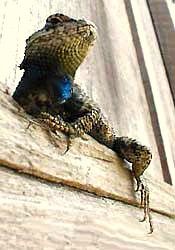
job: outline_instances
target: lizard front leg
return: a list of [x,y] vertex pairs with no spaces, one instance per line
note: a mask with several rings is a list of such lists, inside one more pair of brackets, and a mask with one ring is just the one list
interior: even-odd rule
[[150,233],[154,232],[153,231],[152,218],[150,213],[149,202],[149,189],[147,185],[143,183],[143,174],[146,169],[149,165],[151,161],[152,157],[152,155],[150,151],[147,147],[140,144],[135,140],[127,137],[116,137],[114,144],[114,149],[120,157],[127,160],[128,162],[132,163],[132,173],[135,178],[137,182],[137,187],[136,192],[139,191],[141,192],[141,203],[144,207],[144,218],[140,221],[145,221],[148,216],[149,220],[150,228]]
[[57,114],[56,116],[50,115],[49,113],[45,112],[41,112],[40,116],[39,117],[44,123],[48,125],[51,130],[56,131],[60,131],[64,133],[68,136],[68,141],[67,148],[65,152],[65,153],[69,150],[71,145],[72,145],[72,139],[74,139],[76,137],[83,137],[84,134],[87,133],[92,130],[93,127],[97,124],[100,117],[98,110],[94,109],[93,109],[85,115],[79,118],[73,122],[65,122],[61,116]]
[[140,221],[145,221],[148,216],[149,220],[150,228],[150,233],[154,232],[153,231],[152,219],[151,217],[149,205],[149,190],[147,185],[143,183],[143,176],[142,176],[144,172],[149,165],[151,161],[152,157],[152,155],[150,151],[147,147],[140,144],[134,139],[126,137],[117,137],[117,136],[114,130],[110,125],[105,119],[102,115],[101,117],[95,128],[89,133],[91,135],[97,140],[101,143],[104,144],[116,152],[121,158],[126,160],[131,163],[132,163],[132,174],[135,178],[137,182],[137,187],[136,191],[140,191],[141,193],[141,203],[144,207],[144,218]]

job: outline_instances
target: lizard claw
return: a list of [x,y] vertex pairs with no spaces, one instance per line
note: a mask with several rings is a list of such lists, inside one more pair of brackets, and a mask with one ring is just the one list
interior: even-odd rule
[[67,147],[64,153],[62,154],[64,155],[69,151],[72,145],[72,141],[74,137],[75,136],[71,135],[73,136],[69,135],[67,137]]
[[144,210],[144,218],[138,221],[142,222],[146,221],[147,217],[148,217],[150,227],[150,231],[149,233],[150,235],[153,231],[153,227],[152,218],[150,211],[151,211],[149,207],[149,190],[148,186],[143,184],[143,182],[140,178],[139,176],[139,178],[135,178],[137,182],[137,187],[136,192],[140,191],[141,193],[141,206],[143,206]]
[[69,151],[72,145],[72,143],[69,137],[67,140],[67,147],[63,154],[64,155]]

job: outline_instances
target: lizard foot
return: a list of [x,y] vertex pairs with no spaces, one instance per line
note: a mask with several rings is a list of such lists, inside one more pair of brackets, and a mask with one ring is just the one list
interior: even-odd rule
[[57,113],[56,117],[51,115],[50,114],[45,112],[41,112],[40,117],[39,117],[51,130],[53,132],[56,134],[57,131],[60,131],[67,135],[67,147],[63,155],[67,153],[70,149],[72,145],[72,141],[77,135],[74,128],[67,122],[65,122]]

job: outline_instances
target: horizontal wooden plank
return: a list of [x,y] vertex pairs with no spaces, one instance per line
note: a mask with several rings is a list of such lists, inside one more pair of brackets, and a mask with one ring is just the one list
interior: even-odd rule
[[138,222],[139,218],[142,217],[142,211],[138,208],[127,205],[120,202],[98,197],[94,195],[61,185],[57,185],[24,175],[20,175],[11,170],[0,167],[0,215],[0,249],[3,250],[9,249],[18,250],[36,249],[41,250],[46,249],[51,250],[55,249],[60,250],[66,249],[79,250],[98,250],[121,249],[134,250],[141,249],[145,250],[150,249],[154,249],[167,250],[174,249],[174,242],[175,220],[153,213],[154,225],[154,233],[151,235],[147,235],[148,225]]
[[[133,181],[126,164],[119,159],[114,152],[89,137],[87,142],[78,138],[74,140],[73,146],[68,153],[63,154],[66,148],[66,138],[61,134],[54,144],[44,129],[34,123],[27,129],[30,118],[16,107],[16,104],[9,95],[5,94],[1,91],[0,96],[1,109],[0,118],[0,132],[1,136],[0,145],[0,163],[5,166],[15,169],[21,172],[27,173],[57,183],[61,183],[94,193],[101,196],[104,196],[123,201],[129,204],[139,205],[139,201],[133,190]],[[170,215],[175,215],[175,191],[172,187],[150,177],[150,175],[146,174],[150,188],[151,198],[150,205],[153,210]],[[59,144],[56,147],[55,143]]]

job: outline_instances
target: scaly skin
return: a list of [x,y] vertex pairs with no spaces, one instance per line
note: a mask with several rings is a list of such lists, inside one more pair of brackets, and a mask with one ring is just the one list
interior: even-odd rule
[[22,78],[12,97],[24,108],[26,112],[38,118],[46,123],[51,129],[55,131],[59,130],[67,134],[70,139],[78,136],[82,136],[86,133],[92,136],[101,143],[115,151],[121,158],[125,159],[132,164],[132,172],[137,182],[137,191],[141,191],[141,204],[144,205],[144,220],[149,216],[150,228],[151,233],[153,230],[149,206],[149,190],[142,182],[141,177],[151,161],[152,155],[148,148],[139,144],[134,139],[126,137],[117,137],[116,133],[103,116],[98,106],[83,92],[79,86],[74,83],[75,72],[84,59],[95,42],[96,38],[96,30],[94,24],[86,22],[85,20],[75,20],[61,14],[56,14],[48,17],[44,28],[36,32],[27,39],[24,59],[20,66],[20,68],[25,70]]

